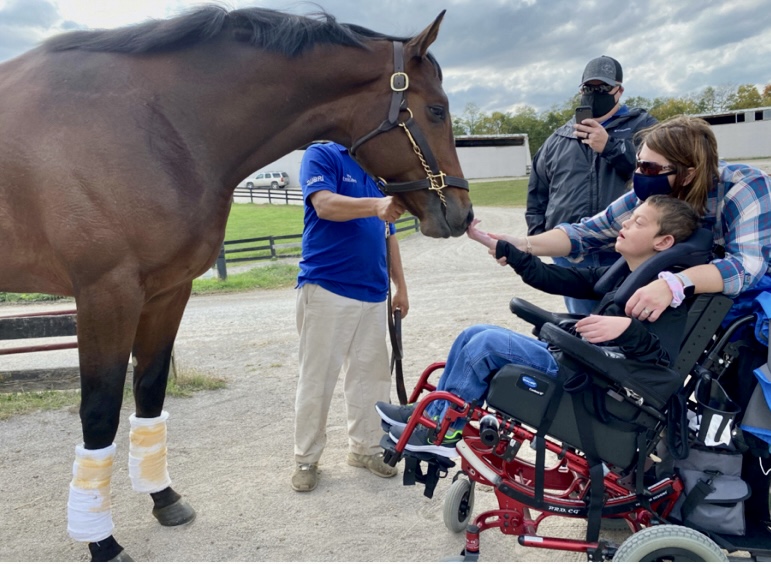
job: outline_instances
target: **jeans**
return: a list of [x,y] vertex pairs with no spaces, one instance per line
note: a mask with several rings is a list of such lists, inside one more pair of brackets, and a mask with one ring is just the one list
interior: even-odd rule
[[[615,263],[621,256],[615,253],[594,253],[578,263],[570,262],[566,257],[553,257],[554,264],[561,266],[583,268],[605,266],[609,266]],[[580,299],[564,296],[564,301],[568,312],[572,314],[585,315],[591,314],[595,307],[600,304],[599,300],[584,299]]]
[[[474,325],[462,331],[451,347],[444,371],[437,385],[437,390],[450,392],[468,402],[486,399],[491,374],[507,364],[524,365],[556,377],[559,367],[553,356],[547,349],[546,343],[497,326],[489,325]],[[425,412],[430,417],[443,417],[449,404],[446,400],[438,400],[429,405]],[[455,426],[462,426],[462,422],[456,421]]]

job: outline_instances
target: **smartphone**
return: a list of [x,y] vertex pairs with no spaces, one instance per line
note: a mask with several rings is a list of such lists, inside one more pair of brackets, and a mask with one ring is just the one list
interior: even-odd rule
[[591,108],[590,106],[578,106],[575,111],[575,120],[577,124],[581,124],[584,119],[593,119]]

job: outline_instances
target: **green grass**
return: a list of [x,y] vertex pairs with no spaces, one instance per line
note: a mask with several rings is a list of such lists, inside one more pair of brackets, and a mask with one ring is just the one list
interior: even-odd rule
[[[68,408],[76,408],[80,403],[80,390],[51,390],[49,391],[4,393],[0,393],[0,421],[16,416],[41,411],[47,411]],[[209,375],[193,370],[184,369],[178,371],[177,378],[168,382],[167,389],[167,397],[187,398],[192,396],[195,392],[221,389],[227,385],[225,378]],[[133,401],[131,389],[127,387],[124,391],[124,404]]]
[[224,281],[214,278],[193,280],[193,294],[197,295],[244,291],[259,289],[270,289],[290,286],[295,284],[299,270],[298,265],[290,264],[269,263],[263,266],[258,266],[246,272],[235,274],[228,274],[228,278]]
[[295,205],[252,204],[234,204],[231,209],[226,228],[225,240],[235,240],[271,236],[301,234],[303,227],[304,206]]
[[526,203],[528,179],[521,179],[471,183],[470,188],[470,194],[472,202],[475,206],[506,207],[524,207]]
[[39,392],[30,392],[4,393],[0,394],[0,421],[8,419],[12,417],[38,411],[46,411],[59,409],[78,405],[80,401],[80,391],[41,391]]
[[184,398],[191,397],[195,392],[202,391],[211,391],[221,389],[226,387],[227,383],[225,379],[217,376],[211,376],[196,370],[188,369],[178,370],[176,379],[169,379],[167,386],[167,396],[173,397]]

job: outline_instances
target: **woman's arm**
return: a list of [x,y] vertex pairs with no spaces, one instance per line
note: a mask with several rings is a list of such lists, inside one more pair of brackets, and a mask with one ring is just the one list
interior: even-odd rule
[[[663,312],[670,306],[673,295],[666,281],[662,280],[657,280],[637,290],[629,299],[625,308],[625,313],[631,317],[643,319],[652,322],[657,321]],[[695,285],[694,293],[722,293],[724,288],[722,274],[714,264],[707,264],[692,267],[682,271]],[[645,310],[648,314],[642,314]]]
[[489,233],[491,237],[509,242],[521,251],[538,256],[558,257],[563,256],[580,257],[593,250],[612,248],[614,244],[622,223],[632,212],[639,202],[634,193],[630,191],[610,204],[603,212],[574,224],[561,224],[554,229],[529,237],[517,237],[501,234]]

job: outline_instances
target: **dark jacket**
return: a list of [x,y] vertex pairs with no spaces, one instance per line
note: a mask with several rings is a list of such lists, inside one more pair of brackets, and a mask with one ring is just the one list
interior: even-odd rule
[[576,138],[573,126],[575,118],[556,130],[536,153],[529,179],[526,215],[529,236],[549,230],[563,222],[573,223],[602,211],[613,201],[626,192],[636,166],[636,148],[633,138],[636,132],[657,123],[644,109],[630,108],[627,113],[612,117],[605,126],[609,136],[605,149],[599,154]]
[[[629,274],[628,270],[624,276],[620,276],[612,291],[604,295],[596,293],[594,285],[610,267],[595,267],[583,268],[565,267],[544,263],[537,257],[523,252],[505,241],[498,241],[496,249],[496,258],[506,257],[508,263],[522,278],[524,282],[535,288],[551,294],[564,295],[575,298],[601,300],[592,313],[600,315],[627,317],[623,308],[614,303],[615,292]],[[670,307],[653,323],[632,318],[630,326],[616,339],[603,345],[619,347],[627,358],[669,366],[677,359],[685,332],[687,315],[686,307],[674,308]]]

